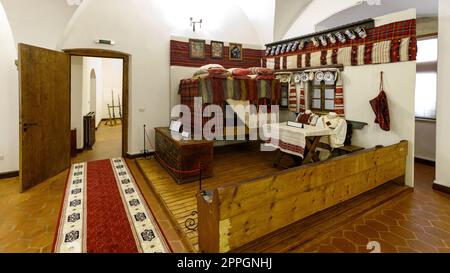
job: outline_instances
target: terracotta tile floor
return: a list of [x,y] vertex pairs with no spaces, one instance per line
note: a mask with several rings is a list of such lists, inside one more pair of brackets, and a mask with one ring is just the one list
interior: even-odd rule
[[[0,252],[14,253],[23,252],[50,252],[53,241],[64,188],[68,172],[66,171],[21,194],[18,192],[19,186],[18,178],[0,180]],[[75,162],[91,161],[120,156],[121,152],[121,126],[111,127],[101,126],[96,133],[97,141],[93,150],[82,153],[71,161]],[[176,252],[187,252],[179,236],[153,194],[137,168],[133,160],[127,160],[131,170],[135,176],[144,196],[148,202],[172,249]]]
[[398,200],[392,200],[366,213],[354,221],[296,248],[291,252],[324,252],[328,253],[341,252],[357,252],[368,253],[367,244],[372,241],[379,243],[380,251],[384,253],[423,252],[441,252],[450,253],[450,195],[435,191],[431,188],[434,177],[434,168],[417,163],[415,167],[416,175],[416,186],[413,192],[407,194]]
[[[433,191],[431,187],[434,176],[434,168],[416,163],[416,187],[414,191],[404,195],[399,199],[392,200],[366,213],[352,222],[315,239],[294,249],[293,252],[369,252],[366,245],[370,241],[376,241],[380,244],[382,252],[450,252],[450,196],[439,192]],[[55,230],[67,173],[66,171],[22,194],[18,193],[18,178],[0,180],[0,252],[50,252]],[[158,222],[166,236],[170,245],[175,252],[184,252],[188,251],[165,211],[158,202],[155,196],[137,168],[134,160],[128,160],[131,169]],[[120,136],[120,126],[111,128],[105,127],[100,128],[97,133],[97,143],[93,150],[79,155],[74,162],[104,159],[120,155],[120,139],[113,136]]]

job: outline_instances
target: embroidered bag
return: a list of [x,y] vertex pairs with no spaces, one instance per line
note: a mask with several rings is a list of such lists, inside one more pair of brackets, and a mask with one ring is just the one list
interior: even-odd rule
[[379,95],[377,97],[370,101],[371,106],[376,116],[375,123],[379,124],[381,129],[385,131],[390,131],[390,116],[387,97],[385,92],[384,89],[384,85],[383,72],[381,72],[380,91]]

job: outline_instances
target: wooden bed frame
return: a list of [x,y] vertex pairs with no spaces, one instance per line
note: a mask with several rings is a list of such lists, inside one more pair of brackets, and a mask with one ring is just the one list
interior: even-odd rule
[[408,152],[408,141],[401,141],[400,143],[387,147],[378,147],[326,161],[287,170],[273,175],[255,179],[250,181],[232,184],[197,193],[199,249],[203,252],[213,253],[220,252],[229,252],[248,243],[296,222],[316,213],[329,208],[391,181],[395,181],[404,184],[405,180],[406,160]]

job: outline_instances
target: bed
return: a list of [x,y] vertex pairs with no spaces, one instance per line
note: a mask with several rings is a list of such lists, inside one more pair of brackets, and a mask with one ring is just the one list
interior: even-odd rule
[[[243,69],[239,68],[230,70],[220,69],[206,69],[201,68],[192,78],[181,80],[179,87],[179,94],[181,98],[181,104],[188,106],[191,112],[190,128],[183,128],[193,134],[196,130],[203,131],[204,125],[214,117],[214,113],[209,117],[197,117],[194,108],[195,99],[201,98],[202,111],[207,114],[209,105],[218,105],[222,110],[222,116],[220,117],[224,122],[224,136],[228,136],[232,133],[235,137],[238,133],[237,127],[238,123],[234,122],[232,127],[226,127],[225,106],[229,105],[230,101],[239,101],[254,105],[259,109],[262,106],[266,106],[269,113],[272,111],[272,106],[280,104],[281,96],[281,82],[275,78],[273,71],[262,68]],[[201,119],[201,123],[195,124],[195,119]],[[245,126],[245,132],[248,136],[248,126]],[[202,135],[210,139],[215,136],[210,136]],[[234,121],[238,120],[237,114]],[[215,132],[215,127],[211,132]]]

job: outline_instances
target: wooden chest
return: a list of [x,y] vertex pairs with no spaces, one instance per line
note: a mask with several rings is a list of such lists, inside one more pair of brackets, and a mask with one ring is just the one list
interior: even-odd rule
[[194,171],[199,169],[200,164],[202,164],[202,178],[213,177],[213,141],[209,141],[203,140],[199,141],[195,140],[182,140],[181,137],[173,138],[168,128],[155,128],[155,146],[156,158],[164,168],[168,171],[178,184],[182,184],[199,180],[199,171]]

